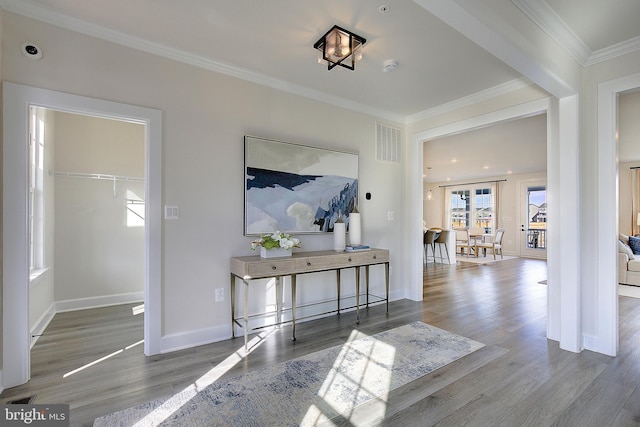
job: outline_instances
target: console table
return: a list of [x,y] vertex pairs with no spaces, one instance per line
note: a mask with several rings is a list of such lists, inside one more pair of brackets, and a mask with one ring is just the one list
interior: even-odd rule
[[[356,302],[356,323],[359,323],[360,295],[360,273],[361,267],[365,267],[366,281],[366,306],[369,306],[369,267],[372,265],[385,264],[385,298],[380,301],[386,301],[386,310],[388,314],[389,292],[389,250],[373,248],[365,251],[351,252],[319,251],[293,253],[290,257],[264,258],[257,256],[231,257],[230,262],[230,288],[232,331],[232,337],[235,337],[235,325],[243,327],[246,351],[248,340],[248,295],[249,282],[254,279],[276,278],[276,302],[277,324],[281,324],[281,278],[285,276],[291,276],[291,290],[292,340],[295,341],[296,315],[296,275],[301,274],[336,270],[337,284],[337,308],[330,312],[336,312],[340,315],[340,297],[341,269],[355,268]],[[236,291],[236,279],[241,279],[244,284],[244,299],[242,323],[237,320],[235,313]]]

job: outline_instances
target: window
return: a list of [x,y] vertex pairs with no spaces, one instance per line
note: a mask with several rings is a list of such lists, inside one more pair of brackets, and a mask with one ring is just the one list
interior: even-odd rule
[[455,190],[451,192],[451,218],[450,223],[452,224],[452,228],[467,228],[469,224],[470,208],[470,199],[468,190]]
[[492,234],[494,229],[494,206],[495,206],[493,194],[490,188],[480,188],[475,190],[474,207],[474,217],[472,227],[483,228],[487,234]]
[[45,264],[44,255],[44,204],[45,200],[44,177],[45,135],[45,110],[41,108],[30,107],[29,157],[29,266],[31,272],[44,268]]
[[452,228],[483,228],[485,233],[490,234],[495,231],[495,192],[492,187],[474,187],[451,189],[450,192],[448,211],[449,222]]

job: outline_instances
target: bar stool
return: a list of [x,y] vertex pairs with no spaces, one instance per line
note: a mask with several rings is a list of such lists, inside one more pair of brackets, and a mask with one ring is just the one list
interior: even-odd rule
[[[448,262],[450,265],[450,258],[448,250],[448,244],[449,236],[451,231],[449,230],[442,230],[434,243],[438,245],[439,249],[441,263],[443,261],[442,252],[442,245],[444,245],[447,256]],[[434,253],[434,263],[435,261],[435,251]]]
[[424,263],[426,268],[428,261],[428,253],[427,248],[430,247],[431,249],[432,256],[434,260],[435,265],[435,244],[436,240],[437,232],[433,230],[427,230],[424,234],[423,242],[424,248]]

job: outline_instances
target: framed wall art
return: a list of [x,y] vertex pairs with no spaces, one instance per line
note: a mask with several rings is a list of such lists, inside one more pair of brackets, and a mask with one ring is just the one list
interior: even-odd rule
[[344,222],[348,225],[348,214],[353,211],[358,199],[358,154],[337,151],[271,140],[252,136],[245,136],[245,202],[244,217],[245,235],[256,235],[279,231],[294,234],[331,232],[340,210]]

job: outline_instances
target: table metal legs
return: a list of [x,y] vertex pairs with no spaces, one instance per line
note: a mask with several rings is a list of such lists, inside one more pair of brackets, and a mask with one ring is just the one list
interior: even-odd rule
[[276,282],[276,319],[277,323],[276,327],[279,328],[282,320],[282,298],[283,300],[282,285],[283,279],[279,276],[275,278]]
[[235,338],[235,275],[231,274],[230,277],[230,289],[231,311],[231,318],[232,334],[232,338]]
[[341,271],[342,270],[338,269],[336,270],[337,276],[337,315],[340,315],[340,304],[341,284]]
[[[249,318],[248,313],[249,295],[249,280],[242,279],[244,286],[243,320],[242,324],[244,335],[244,343],[245,351],[248,351],[248,338]],[[235,330],[236,325],[241,326],[235,319],[236,297],[236,280],[239,278],[231,273],[230,280],[231,316],[232,334],[232,338],[236,337]],[[296,283],[296,274],[291,274],[291,292],[292,334],[292,341],[296,341]],[[283,281],[282,277],[275,277],[276,283],[276,296],[277,326],[279,327],[282,322],[283,286]],[[360,266],[355,268],[355,277],[356,293],[355,297],[356,309],[356,324],[360,324]],[[390,264],[386,261],[385,268],[386,313],[389,314],[389,292]],[[340,299],[341,295],[341,269],[337,269],[336,272],[338,301],[337,299],[337,314],[340,315],[341,311]],[[369,285],[370,265],[365,265],[366,308],[369,308]]]
[[386,314],[390,313],[389,312],[389,288],[390,270],[390,266],[389,262],[385,262],[385,281],[386,301]]
[[292,307],[292,341],[296,341],[295,331],[296,325],[296,275],[294,274],[292,275],[291,276],[291,285]]
[[369,306],[369,265],[367,265],[365,266],[366,286],[366,307],[368,310]]
[[245,284],[244,291],[244,298],[243,311],[244,311],[243,315],[244,343],[245,351],[248,351],[248,303],[249,283],[247,280],[243,280],[244,286]]
[[356,324],[360,323],[359,305],[360,289],[360,267],[356,267],[355,273],[356,285]]

